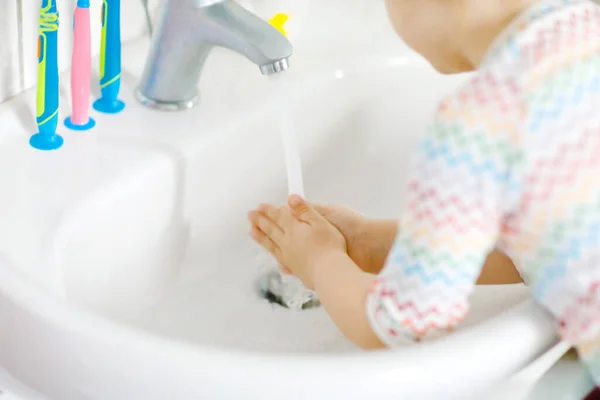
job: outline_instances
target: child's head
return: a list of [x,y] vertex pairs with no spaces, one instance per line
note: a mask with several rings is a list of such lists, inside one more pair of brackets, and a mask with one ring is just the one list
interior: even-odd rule
[[440,73],[455,73],[469,71],[476,68],[493,40],[514,17],[537,0],[385,0],[391,22],[396,31],[405,42],[429,61]]

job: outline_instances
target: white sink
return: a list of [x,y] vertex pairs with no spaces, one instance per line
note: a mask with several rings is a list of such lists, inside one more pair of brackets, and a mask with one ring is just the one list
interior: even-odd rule
[[[28,148],[34,94],[29,92],[0,107],[0,139],[0,221],[0,363],[13,377],[47,397],[55,400],[156,399],[331,399],[464,398],[480,395],[520,370],[557,341],[548,317],[528,300],[527,290],[520,286],[479,288],[473,298],[474,310],[465,327],[444,340],[389,352],[361,352],[343,338],[322,309],[294,313],[259,299],[254,285],[260,268],[274,262],[249,240],[245,213],[261,201],[284,202],[287,189],[273,87],[252,64],[224,50],[215,50],[201,80],[202,103],[191,111],[165,114],[142,108],[132,97],[148,45],[145,40],[125,47],[123,98],[129,107],[119,116],[95,116],[99,126],[89,133],[73,133],[61,128],[66,143],[58,152],[44,153]],[[313,201],[348,204],[372,216],[397,216],[409,157],[437,101],[465,78],[440,76],[397,40],[385,25],[382,5],[365,7],[366,1],[354,0],[357,12],[373,29],[372,43],[358,40],[329,49],[307,34],[299,43],[288,77],[296,127],[303,159],[307,197]],[[313,34],[327,27],[328,13],[335,13],[335,1],[316,16]],[[331,35],[340,39],[353,34],[349,22]]]

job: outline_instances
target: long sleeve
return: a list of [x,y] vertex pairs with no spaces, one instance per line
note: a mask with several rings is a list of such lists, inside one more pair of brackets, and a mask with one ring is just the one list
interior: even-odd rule
[[[600,384],[600,189],[598,182],[600,167],[600,122],[579,117],[587,109],[590,115],[594,115],[594,110],[600,103],[600,97],[591,91],[580,95],[582,99],[574,115],[566,107],[561,116],[573,116],[573,130],[576,125],[582,134],[566,134],[560,129],[561,123],[550,118],[541,123],[549,128],[544,133],[544,145],[540,144],[527,177],[527,188],[521,203],[522,213],[519,232],[515,239],[514,253],[522,266],[524,275],[536,301],[547,309],[556,318],[558,331],[562,339],[576,347],[582,360],[589,368],[597,383]],[[555,96],[564,96],[566,90],[562,90]],[[595,63],[600,69],[600,56]],[[552,125],[560,128],[551,129]]]
[[[517,101],[513,100],[511,83],[497,82],[492,75],[483,74],[470,82],[458,93],[442,104],[433,124],[417,149],[406,191],[406,204],[399,223],[398,235],[385,265],[368,297],[367,310],[372,327],[380,339],[389,346],[430,337],[451,329],[463,320],[469,309],[468,300],[488,254],[495,246],[499,237],[509,190],[511,166],[516,154],[515,114],[519,109]],[[506,103],[515,106],[506,108]]]
[[[540,76],[529,97],[528,135],[531,145],[524,194],[519,208],[518,233],[514,239],[513,252],[537,302],[555,316],[558,330],[563,340],[575,346],[598,384],[600,383],[600,124],[598,114],[600,107],[600,54],[596,52],[586,57],[561,59],[562,63],[554,73]],[[594,37],[592,43],[600,49],[600,39]],[[585,40],[580,40],[582,49],[589,47]],[[600,12],[596,12],[596,24],[600,23]]]
[[594,2],[577,0],[546,4],[542,1],[535,17],[519,25],[525,27],[509,40],[512,54],[519,58],[518,64],[522,66],[519,72],[526,101],[526,114],[523,119],[526,154],[522,192],[512,223],[513,229],[505,240],[511,256],[531,290],[533,297],[555,317],[557,329],[562,339],[574,346],[600,386],[600,105],[600,9]]

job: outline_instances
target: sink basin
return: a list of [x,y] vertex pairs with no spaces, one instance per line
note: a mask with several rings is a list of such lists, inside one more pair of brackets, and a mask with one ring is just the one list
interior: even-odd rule
[[[145,109],[132,98],[149,43],[142,39],[125,47],[123,93],[128,108],[117,116],[95,116],[99,126],[86,134],[62,131],[66,145],[55,153],[42,153],[27,147],[28,135],[35,130],[30,121],[34,93],[28,92],[0,107],[0,121],[9,128],[0,135],[0,186],[7,195],[0,197],[0,351],[0,364],[15,378],[48,398],[61,400],[132,399],[280,399],[328,399],[467,398],[480,395],[533,361],[556,341],[551,320],[531,302],[523,286],[480,287],[473,296],[473,312],[459,332],[438,341],[391,351],[361,352],[339,333],[322,308],[297,313],[271,304],[257,294],[255,284],[260,270],[274,262],[249,239],[245,213],[262,201],[284,203],[287,193],[278,115],[281,86],[270,83],[237,55],[216,48],[201,80],[201,105],[180,113],[161,113]],[[373,26],[375,45],[359,42],[330,49],[320,48],[309,34],[299,41],[293,67],[285,76],[303,163],[307,197],[315,202],[344,203],[376,218],[399,215],[409,156],[441,97],[455,89],[467,76],[441,76],[395,38],[383,22],[383,9],[355,0],[357,6],[355,18],[362,16]],[[315,32],[326,28],[327,16],[335,11],[335,0],[315,17]],[[332,36],[351,36],[350,21]]]

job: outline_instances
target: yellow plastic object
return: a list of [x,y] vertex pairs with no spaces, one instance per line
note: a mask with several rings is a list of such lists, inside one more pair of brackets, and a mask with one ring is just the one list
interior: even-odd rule
[[283,35],[287,37],[287,33],[284,29],[284,25],[290,17],[286,14],[282,13],[278,13],[269,20],[269,23],[283,34]]

